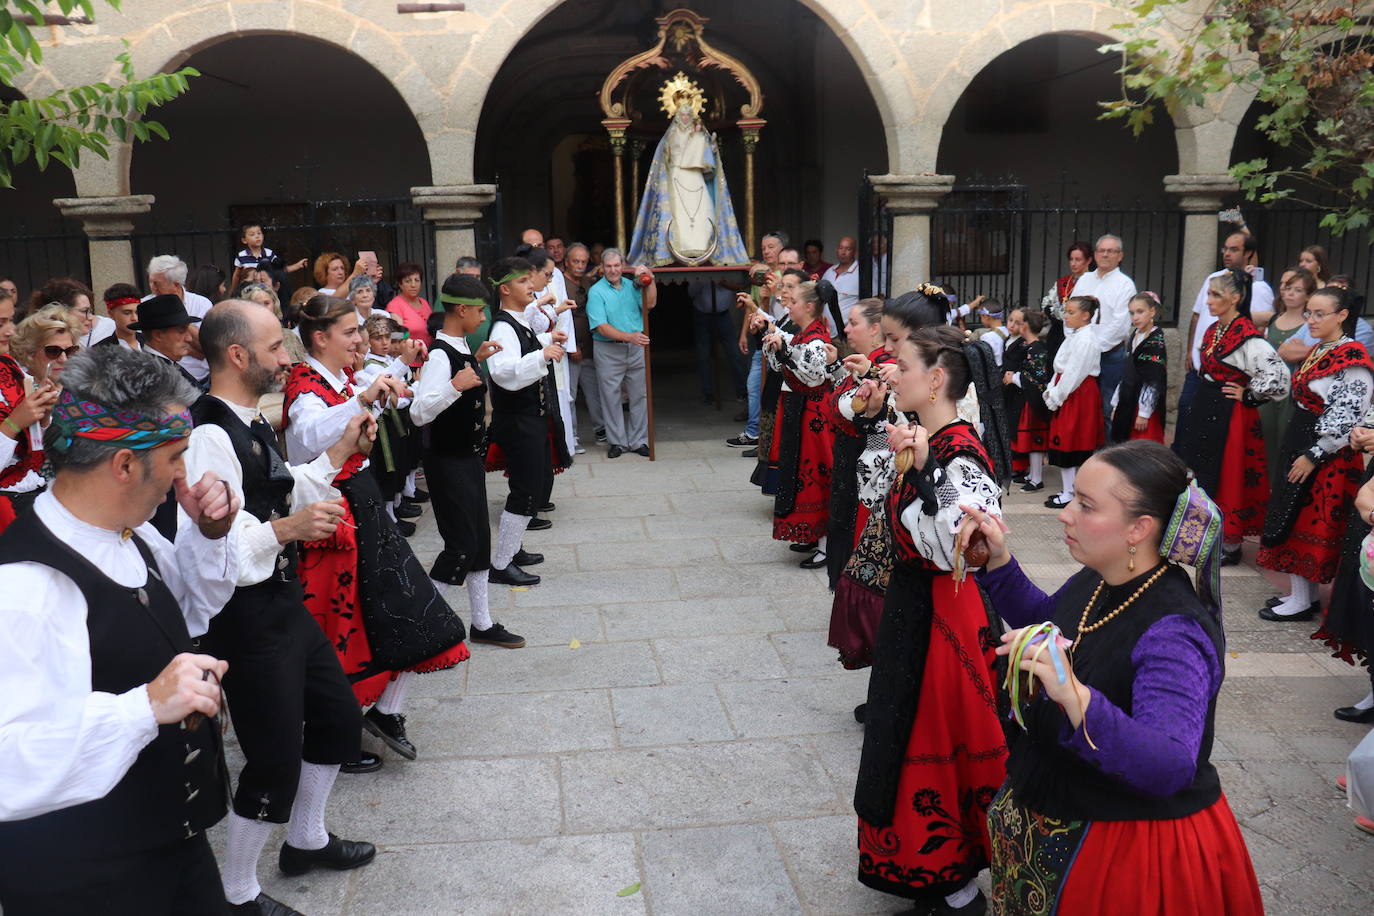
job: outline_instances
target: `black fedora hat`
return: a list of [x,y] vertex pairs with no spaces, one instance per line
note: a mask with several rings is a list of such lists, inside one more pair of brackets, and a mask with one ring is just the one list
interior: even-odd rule
[[175,294],[162,294],[151,297],[138,305],[138,321],[129,325],[132,330],[143,332],[178,327],[200,322],[201,318],[189,314],[186,310],[183,300]]

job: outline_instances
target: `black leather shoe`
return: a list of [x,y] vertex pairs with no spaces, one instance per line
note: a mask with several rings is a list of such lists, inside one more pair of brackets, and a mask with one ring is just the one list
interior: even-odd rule
[[607,434],[604,427],[598,427],[594,429],[594,438],[597,443],[605,443],[607,440]]
[[400,714],[387,714],[380,712],[375,706],[363,715],[363,725],[366,730],[380,739],[395,752],[409,760],[416,760],[417,750],[408,738],[405,728],[405,716]]
[[1017,471],[1012,474],[1012,483],[1023,483],[1027,482],[1028,472],[1024,471]]
[[545,558],[543,554],[528,552],[523,547],[512,557],[512,563],[520,567],[536,565],[544,562]]
[[1264,607],[1259,610],[1258,615],[1260,619],[1272,622],[1290,622],[1311,621],[1321,609],[1320,601],[1314,601],[1309,607],[1302,611],[1292,614],[1281,614],[1276,612],[1273,607]]
[[469,642],[487,644],[510,649],[517,649],[525,646],[526,642],[524,638],[505,629],[501,624],[493,621],[491,627],[485,630],[480,630],[474,626],[469,629]]
[[417,527],[415,523],[403,519],[397,521],[396,525],[399,532],[403,537],[411,537],[416,533]]
[[527,530],[537,531],[551,528],[553,523],[547,519],[537,517],[533,517],[527,526]]
[[399,506],[395,507],[393,511],[398,519],[410,519],[418,517],[422,514],[423,510],[417,505],[403,501]]
[[254,900],[241,904],[229,904],[229,912],[235,916],[305,916],[301,912],[271,897],[264,893],[260,893]]
[[646,458],[650,457],[650,451],[649,446],[646,444],[638,447],[632,450],[634,453]]
[[425,490],[417,488],[414,493],[414,495],[406,498],[409,501],[415,503],[424,503],[430,501],[430,494]]
[[1043,482],[1037,483],[1025,482],[1020,488],[1021,492],[1030,493],[1037,492],[1044,489],[1044,483]]
[[800,568],[808,570],[824,568],[827,564],[827,556],[823,551],[818,551],[809,558],[803,561],[799,564]]
[[1057,509],[1061,509],[1068,505],[1071,500],[1061,500],[1059,493],[1046,499],[1043,504],[1048,508]]
[[1222,567],[1235,566],[1240,565],[1242,561],[1242,551],[1239,549],[1232,551],[1223,549],[1221,564]]
[[794,543],[789,546],[790,551],[800,553],[814,553],[818,548],[818,542],[810,542],[806,543]]
[[1361,709],[1352,706],[1335,709],[1333,714],[1338,720],[1361,724],[1367,724],[1374,723],[1374,707],[1367,709]]
[[355,774],[363,774],[375,772],[383,766],[383,761],[378,755],[363,752],[357,762],[342,764],[340,768],[340,773]]
[[612,445],[609,449],[607,455],[608,459],[614,459],[620,457],[624,451],[620,446]]
[[521,587],[526,588],[538,585],[541,580],[539,576],[527,573],[513,562],[504,569],[491,569],[489,573],[489,582],[493,584],[500,584],[512,587]]
[[545,513],[552,512],[556,510],[556,504],[552,502],[548,502],[540,508],[540,511]]
[[741,453],[741,456],[750,459],[757,459],[759,456],[759,452],[758,448],[753,448]]
[[375,858],[376,848],[372,843],[344,840],[330,833],[327,845],[319,850],[301,850],[284,843],[279,854],[279,869],[288,876],[304,874],[316,868],[326,868],[336,870],[351,870],[367,864]]
[[863,703],[854,708],[853,713],[856,722],[860,724],[864,724],[866,719],[866,708],[867,704]]

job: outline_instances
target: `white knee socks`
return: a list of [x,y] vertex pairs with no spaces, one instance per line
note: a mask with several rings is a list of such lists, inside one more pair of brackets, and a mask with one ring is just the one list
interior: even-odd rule
[[531,520],[530,516],[517,515],[503,510],[500,518],[497,537],[493,552],[491,566],[495,569],[505,569],[511,562],[515,554],[520,548],[526,528]]
[[326,804],[339,771],[339,764],[325,765],[302,762],[297,794],[293,806],[286,842],[297,849],[312,850],[323,848],[329,843],[324,818]]
[[256,870],[259,858],[276,825],[268,821],[245,818],[231,811],[228,816],[227,839],[222,879],[226,899],[231,904],[243,904],[254,900],[261,892]]
[[1072,499],[1074,492],[1074,487],[1077,469],[1076,467],[1061,468],[1062,486],[1060,497],[1061,501]]
[[404,671],[397,674],[395,678],[389,683],[375,705],[376,710],[387,715],[401,714],[411,684],[416,676],[415,672]]
[[1362,710],[1366,710],[1374,707],[1374,691],[1371,691],[1366,697],[1354,704],[1354,708]]
[[950,908],[957,909],[964,907],[973,901],[977,895],[979,890],[975,880],[970,880],[963,888],[945,897],[945,902]]
[[1029,468],[1027,478],[1029,483],[1035,484],[1039,484],[1043,483],[1043,471],[1046,455],[1044,452],[1033,452],[1029,454]]
[[413,498],[416,493],[416,483],[417,471],[412,471],[407,476],[403,487],[402,494],[407,498]]
[[489,570],[480,570],[467,573],[466,582],[470,605],[471,624],[474,629],[487,630],[491,628],[492,624],[488,600],[488,582]]
[[1317,584],[1295,574],[1289,574],[1291,591],[1289,595],[1273,608],[1274,613],[1284,616],[1295,614],[1306,610],[1316,598],[1317,590]]

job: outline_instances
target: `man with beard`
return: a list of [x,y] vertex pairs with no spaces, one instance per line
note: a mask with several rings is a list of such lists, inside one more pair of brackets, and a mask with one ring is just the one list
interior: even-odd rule
[[364,438],[374,434],[375,422],[367,412],[354,417],[338,442],[309,464],[289,467],[281,457],[273,431],[256,408],[263,395],[281,390],[290,362],[280,324],[269,310],[251,301],[229,300],[214,307],[202,322],[200,340],[211,370],[211,390],[191,408],[195,424],[186,455],[187,470],[198,475],[212,468],[244,504],[233,525],[238,532],[239,568],[234,596],[210,625],[204,645],[231,666],[224,680],[235,728],[246,759],[230,812],[223,880],[226,897],[234,913],[288,915],[298,912],[262,893],[256,875],[257,861],[276,824],[290,822],[278,864],[286,874],[301,874],[314,868],[351,869],[370,863],[376,851],[372,844],[341,840],[325,830],[324,808],[341,765],[360,761],[361,718],[358,705],[333,648],[306,609],[296,569],[296,542],[331,538],[345,511],[330,483]]

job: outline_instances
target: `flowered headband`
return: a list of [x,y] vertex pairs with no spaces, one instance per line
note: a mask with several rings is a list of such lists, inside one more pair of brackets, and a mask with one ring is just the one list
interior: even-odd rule
[[1219,622],[1221,615],[1221,592],[1220,587],[1222,514],[1220,509],[1194,481],[1190,481],[1188,487],[1180,493],[1160,545],[1160,554],[1169,561],[1192,566],[1197,569],[1196,587],[1199,596]]
[[57,427],[58,436],[53,443],[55,450],[66,453],[77,438],[106,442],[117,442],[123,447],[138,450],[152,449],[167,442],[188,437],[191,432],[192,423],[189,411],[183,411],[158,420],[132,411],[114,411],[96,402],[79,399],[69,390],[63,390],[53,411],[52,421]]

